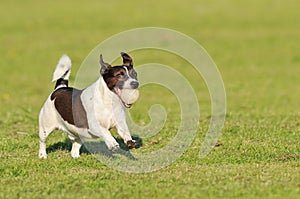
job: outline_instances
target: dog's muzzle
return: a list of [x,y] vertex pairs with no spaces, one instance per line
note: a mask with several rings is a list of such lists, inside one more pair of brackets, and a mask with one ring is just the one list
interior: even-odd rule
[[125,108],[129,108],[133,105],[132,104],[128,104],[123,101],[121,97],[121,89],[117,87],[114,87],[114,91],[116,95],[117,95],[124,106]]
[[139,86],[139,82],[137,81],[134,81],[130,82],[130,85],[132,89],[137,89]]

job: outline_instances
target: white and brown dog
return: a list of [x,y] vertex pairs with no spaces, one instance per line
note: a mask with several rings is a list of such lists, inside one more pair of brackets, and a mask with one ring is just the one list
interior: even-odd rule
[[74,88],[68,87],[68,80],[71,70],[71,61],[69,57],[65,55],[62,56],[53,75],[53,81],[56,81],[55,89],[50,95],[41,109],[39,116],[39,135],[40,141],[39,158],[47,158],[46,147],[46,139],[53,130],[58,129],[66,132],[72,143],[71,157],[75,158],[80,157],[80,148],[82,144],[80,137],[93,138],[102,138],[109,149],[113,151],[119,149],[119,145],[109,131],[111,127],[116,127],[119,135],[123,138],[124,142],[130,149],[136,147],[136,143],[132,138],[126,122],[126,114],[125,109],[130,107],[132,104],[127,104],[120,98],[120,92],[124,89],[137,89],[139,85],[136,72],[133,68],[133,63],[131,57],[125,53],[121,53],[123,60],[123,65],[113,67],[103,61],[102,55],[100,55],[100,61],[101,67],[99,79],[87,88],[80,90]]

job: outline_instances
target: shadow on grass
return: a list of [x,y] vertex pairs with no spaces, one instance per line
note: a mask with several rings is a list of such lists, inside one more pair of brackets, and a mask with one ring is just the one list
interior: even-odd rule
[[[103,141],[92,142],[92,141],[85,142],[82,146],[80,150],[80,154],[88,154],[103,155],[110,158],[114,158],[114,154],[119,154],[124,156],[130,159],[135,160],[135,159],[130,152],[128,147],[127,146],[121,138],[116,138],[116,140],[119,144],[120,145],[120,149],[116,151],[109,151],[106,145]],[[54,144],[47,147],[47,154],[52,153],[58,151],[68,151],[70,152],[72,148],[72,143],[67,137],[63,142],[59,142]],[[140,148],[143,144],[142,139],[137,136],[132,136],[132,138],[136,141],[137,145],[136,148]]]

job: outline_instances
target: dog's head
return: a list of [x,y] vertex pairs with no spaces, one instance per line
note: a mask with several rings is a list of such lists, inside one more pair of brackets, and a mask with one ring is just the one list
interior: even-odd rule
[[121,55],[123,59],[123,64],[118,66],[113,66],[113,67],[109,64],[104,62],[103,59],[102,55],[100,55],[100,62],[101,68],[100,72],[109,89],[113,92],[114,92],[118,95],[119,95],[121,90],[124,89],[136,89],[139,87],[139,83],[137,79],[137,74],[133,67],[133,63],[132,59],[127,53],[121,52]]

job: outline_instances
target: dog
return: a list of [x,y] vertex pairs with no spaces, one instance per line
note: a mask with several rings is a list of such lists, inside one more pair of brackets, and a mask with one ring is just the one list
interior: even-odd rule
[[100,76],[98,80],[83,90],[79,90],[68,86],[68,82],[71,71],[71,60],[67,55],[63,55],[60,59],[58,64],[54,72],[52,82],[56,81],[55,89],[49,96],[41,109],[39,116],[39,158],[47,158],[46,147],[46,140],[53,130],[60,130],[65,131],[72,143],[71,155],[74,159],[80,157],[80,149],[83,143],[80,137],[91,138],[102,138],[109,150],[114,151],[118,150],[120,147],[118,143],[109,131],[112,127],[116,127],[119,134],[129,149],[136,148],[136,141],[132,139],[130,132],[126,123],[126,108],[130,108],[132,104],[127,104],[120,98],[120,91],[123,89],[138,89],[139,85],[137,78],[137,74],[133,67],[133,62],[131,57],[126,53],[122,52],[123,64],[118,66],[113,66],[103,61],[102,55],[100,55]]

